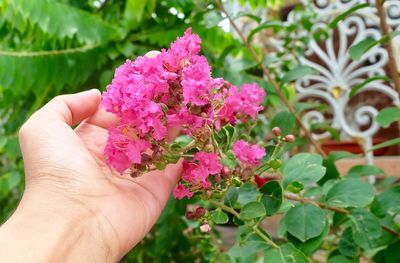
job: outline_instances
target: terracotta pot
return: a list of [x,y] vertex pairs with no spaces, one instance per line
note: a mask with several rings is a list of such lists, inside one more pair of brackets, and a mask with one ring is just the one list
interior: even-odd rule
[[[338,142],[330,139],[323,142],[321,146],[325,153],[328,154],[332,151],[347,151],[356,154],[361,154],[364,152],[362,148],[357,142],[353,140],[349,141],[342,141]],[[389,147],[385,147],[374,151],[374,155],[379,156],[383,155],[387,152],[388,148]],[[373,141],[373,145],[375,145],[383,142],[387,140],[388,139],[380,138],[374,138]]]

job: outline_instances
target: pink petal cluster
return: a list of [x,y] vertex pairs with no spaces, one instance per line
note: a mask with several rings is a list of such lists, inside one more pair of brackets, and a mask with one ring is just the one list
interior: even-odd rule
[[259,165],[260,163],[260,159],[262,159],[266,154],[265,149],[260,147],[257,145],[252,145],[243,140],[239,140],[234,143],[233,148],[234,149],[232,149],[237,159],[242,163],[246,165],[255,166]]
[[[243,84],[239,92],[236,87],[226,83],[222,78],[212,78],[211,73],[211,68],[206,58],[199,54],[201,41],[198,35],[192,33],[190,28],[166,50],[162,50],[158,56],[153,58],[145,57],[139,57],[134,61],[128,60],[116,70],[114,77],[103,94],[102,106],[108,111],[116,115],[119,120],[118,125],[109,129],[109,137],[105,149],[105,154],[108,164],[122,174],[128,168],[143,168],[144,156],[149,155],[153,149],[159,149],[166,137],[168,128],[176,126],[182,127],[186,134],[196,136],[212,129],[219,129],[221,125],[229,123],[234,124],[237,119],[242,120],[255,117],[258,112],[263,109],[262,104],[265,94],[264,90],[256,84]],[[198,154],[193,163],[185,165],[192,173],[186,175],[187,182],[200,185],[206,188],[208,184],[207,175],[216,173],[212,164],[207,164],[208,159]],[[188,196],[181,186],[179,191]]]
[[[186,161],[186,159],[183,163],[183,171],[182,180],[188,184],[191,188],[198,189],[207,189],[211,187],[211,183],[208,179],[210,175],[219,175],[223,167],[218,157],[215,153],[197,152],[194,156],[192,162]],[[191,197],[188,193],[189,190],[182,185],[178,185],[174,192],[175,198],[180,199],[184,196],[191,198]]]

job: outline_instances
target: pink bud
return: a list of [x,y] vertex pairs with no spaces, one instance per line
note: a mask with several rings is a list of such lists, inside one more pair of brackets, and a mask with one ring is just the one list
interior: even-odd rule
[[279,127],[275,127],[272,129],[272,133],[276,136],[280,136],[281,134],[281,129]]
[[211,226],[207,223],[200,226],[200,231],[204,233],[207,233],[211,231]]
[[295,140],[295,136],[291,134],[285,136],[285,141],[288,142],[294,142]]

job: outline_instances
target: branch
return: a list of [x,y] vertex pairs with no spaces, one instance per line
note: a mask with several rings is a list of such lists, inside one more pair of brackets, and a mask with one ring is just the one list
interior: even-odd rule
[[400,79],[395,58],[394,48],[393,46],[392,37],[390,33],[390,29],[387,23],[386,16],[386,11],[384,7],[383,8],[384,0],[376,0],[376,6],[378,13],[380,21],[380,25],[382,30],[383,35],[387,37],[388,39],[387,44],[385,44],[385,47],[388,53],[389,57],[389,66],[391,78],[392,78],[395,84],[395,88],[396,88],[399,94],[400,94]]
[[241,39],[243,43],[255,61],[260,64],[264,75],[266,76],[268,80],[272,85],[275,91],[280,99],[288,109],[292,113],[295,115],[298,125],[310,142],[315,148],[319,154],[325,158],[327,156],[320,146],[317,141],[315,141],[310,132],[296,113],[294,108],[289,102],[285,96],[280,89],[279,85],[274,79],[269,71],[267,67],[265,67],[261,60],[258,56],[255,51],[235,23],[229,14],[228,14],[220,0],[216,0],[216,3],[221,12],[226,15],[230,23]]
[[[268,244],[273,247],[279,249],[280,247],[263,233],[256,224],[255,226],[249,227],[249,228],[253,229],[254,233],[255,233],[260,237]],[[225,211],[230,213],[235,216],[239,219],[242,220],[240,217],[240,214],[232,208],[225,205],[225,204],[218,202],[212,202],[212,204],[220,208]]]
[[[299,196],[294,195],[285,193],[284,197],[287,199],[300,202],[303,203],[310,203],[319,206],[320,208],[330,210],[341,214],[345,214],[347,215],[352,213],[347,209],[341,208],[332,207],[318,201],[317,201]],[[392,229],[386,226],[381,224],[381,228],[387,232],[392,234],[397,237],[400,238],[400,233],[399,233]]]

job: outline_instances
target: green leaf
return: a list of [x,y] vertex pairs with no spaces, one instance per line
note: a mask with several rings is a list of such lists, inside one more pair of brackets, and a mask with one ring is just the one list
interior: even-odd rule
[[260,194],[255,185],[249,182],[247,182],[240,187],[238,191],[239,195],[237,202],[242,206],[250,202],[256,201],[256,199]]
[[339,243],[339,250],[342,255],[353,258],[353,257],[357,257],[360,253],[359,247],[354,242],[352,229],[353,228],[349,227],[344,230],[344,231],[341,236]]
[[266,214],[268,216],[275,214],[279,209],[283,201],[283,191],[281,186],[279,182],[277,181],[269,181],[258,190],[262,193],[262,197],[261,201],[263,204],[265,208]]
[[353,97],[357,92],[368,84],[374,81],[381,80],[387,81],[391,81],[391,79],[386,76],[375,76],[367,79],[361,83],[351,88],[351,90],[349,94],[349,98]]
[[231,207],[233,207],[235,203],[238,199],[239,195],[239,193],[237,189],[238,188],[234,186],[230,186],[228,190],[225,195],[224,202],[227,205]]
[[278,249],[269,249],[265,252],[264,259],[264,263],[272,263],[270,262],[277,263],[307,263],[309,262],[306,256],[299,250],[295,248],[292,244],[288,243],[283,245]]
[[343,20],[350,15],[354,13],[360,9],[371,6],[367,3],[362,3],[364,4],[360,4],[356,5],[342,13],[336,17],[335,18],[335,19],[330,22],[328,26],[332,29],[335,29],[338,23]]
[[253,20],[258,23],[259,23],[263,20],[261,18],[251,13],[240,12],[232,19],[237,19],[243,17],[247,17]]
[[[33,25],[37,26],[44,32],[49,35],[62,39],[67,38],[72,39],[77,38],[80,43],[85,43],[91,45],[103,44],[116,39],[120,38],[120,30],[112,25],[108,24],[98,16],[66,4],[60,3],[56,1],[46,0],[37,1],[23,0],[11,0],[9,6],[16,12]],[[42,15],[44,11],[46,15]]]
[[298,239],[289,233],[286,234],[287,236],[288,241],[292,243],[295,247],[302,251],[305,255],[309,256],[313,254],[321,245],[328,234],[329,232],[329,224],[326,224],[325,228],[324,229],[321,234],[316,237],[310,239],[305,242],[303,242]]
[[400,248],[400,239],[394,243],[390,245],[385,249],[378,252],[373,258],[374,262],[379,263],[396,263],[400,262],[400,252],[399,254]]
[[360,60],[363,55],[370,49],[379,43],[379,41],[377,41],[374,39],[370,37],[369,37],[365,39],[352,46],[349,50],[350,57],[354,60]]
[[382,127],[384,128],[388,128],[393,122],[400,120],[400,108],[396,107],[389,107],[383,109],[377,114],[376,119],[377,123]]
[[315,183],[323,177],[326,171],[326,168],[322,166],[322,158],[319,154],[304,153],[300,153],[293,156],[292,158],[285,162],[281,168],[281,172],[283,176],[285,186],[289,185],[292,181],[297,181],[305,185],[310,185]]
[[379,219],[367,210],[357,209],[352,211],[350,217],[353,224],[352,225],[353,236],[355,243],[365,250],[369,250],[375,248],[374,240],[380,237],[382,233],[382,229],[380,225]]
[[284,82],[288,82],[303,78],[304,76],[312,74],[316,74],[317,72],[315,69],[308,66],[299,66],[295,68],[286,73],[282,78],[283,83]]
[[380,168],[376,166],[370,165],[357,165],[355,166],[354,166],[348,171],[347,176],[350,177],[356,177],[374,175],[380,175],[384,174],[384,171]]
[[304,242],[321,234],[325,227],[326,222],[325,215],[324,211],[320,208],[314,205],[310,204],[302,204],[290,209],[284,218],[284,222],[288,232],[295,237]]
[[211,212],[210,215],[211,220],[217,224],[225,224],[227,223],[229,219],[226,213],[223,212],[219,210],[215,210]]
[[281,129],[282,133],[283,136],[287,135],[293,132],[293,129],[295,125],[295,116],[293,113],[286,111],[282,111],[278,113],[272,118],[272,119],[269,126],[270,126],[271,131],[273,127],[278,127]]
[[251,202],[244,205],[240,212],[240,217],[245,220],[250,220],[259,217],[265,216],[266,212],[264,207],[262,203],[258,202]]
[[391,146],[400,144],[400,138],[394,138],[396,139],[392,139],[376,145],[372,147],[368,150],[368,152],[370,151],[374,151],[379,149],[384,148]]
[[297,181],[295,181],[291,182],[287,187],[287,190],[291,192],[296,194],[300,192],[304,189],[304,185],[301,183]]
[[252,30],[249,34],[247,38],[247,41],[250,43],[255,34],[265,29],[273,28],[274,29],[279,29],[283,27],[283,25],[281,21],[275,20],[271,20],[264,23],[263,23]]
[[340,181],[331,188],[328,192],[326,198],[327,204],[331,206],[338,207],[362,207],[366,206],[372,202],[374,198],[374,188],[367,182],[361,180],[357,178],[348,178]]
[[342,255],[337,255],[329,258],[328,259],[327,263],[355,263],[355,262],[349,259]]
[[265,241],[255,234],[253,234],[249,228],[245,226],[240,226],[237,231],[235,243],[228,252],[229,256],[236,258],[241,257],[248,256],[258,252],[269,248]]
[[333,162],[335,162],[342,159],[349,158],[354,158],[360,156],[356,154],[355,154],[345,151],[331,151],[328,156]]
[[332,138],[334,138],[338,143],[340,140],[340,135],[338,130],[332,127],[329,123],[325,122],[320,123],[316,122],[315,122],[311,124],[310,128],[313,132],[318,130],[322,130],[327,131],[331,134]]
[[373,202],[371,207],[371,211],[375,214],[380,217],[383,217],[388,214],[393,216],[397,214],[400,214],[400,185],[397,185],[393,187],[376,196],[375,200]]

